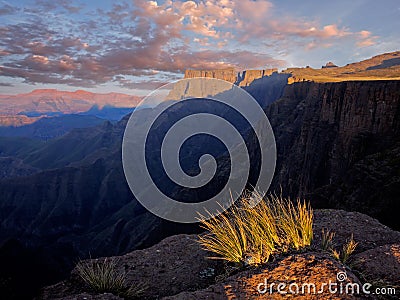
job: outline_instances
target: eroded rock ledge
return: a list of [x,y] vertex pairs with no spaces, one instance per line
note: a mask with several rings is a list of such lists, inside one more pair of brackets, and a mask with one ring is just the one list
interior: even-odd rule
[[[308,282],[321,283],[330,281],[335,282],[338,271],[347,273],[347,282],[357,283],[381,281],[388,285],[396,285],[400,276],[400,232],[395,231],[381,224],[376,220],[364,214],[339,210],[315,210],[314,215],[314,230],[315,236],[312,249],[305,252],[292,254],[276,258],[264,266],[244,270],[230,276],[224,276],[223,264],[218,261],[207,259],[210,254],[200,248],[196,235],[178,235],[169,237],[148,249],[134,251],[122,256],[118,257],[118,271],[128,273],[129,282],[136,283],[145,283],[147,288],[141,298],[145,299],[253,299],[259,297],[267,299],[281,299],[281,294],[272,294],[260,295],[257,290],[257,285],[261,282],[297,282],[301,283]],[[85,285],[81,283],[75,269],[68,280],[62,282],[44,289],[39,299],[121,299],[113,294],[93,294]],[[329,254],[319,250],[321,237],[320,233],[322,228],[330,229],[336,233],[335,242],[339,247],[352,235],[359,244],[355,252],[351,269],[332,258]],[[352,299],[356,296],[325,294],[332,299]],[[320,299],[321,295],[308,295],[303,299]],[[361,295],[360,299],[376,299],[372,295],[368,297]],[[368,274],[369,277],[363,277],[359,274]],[[385,271],[389,263],[391,270]]]

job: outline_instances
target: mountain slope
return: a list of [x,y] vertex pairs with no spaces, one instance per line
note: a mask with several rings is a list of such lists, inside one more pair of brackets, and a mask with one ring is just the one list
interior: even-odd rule
[[31,124],[17,127],[0,127],[0,136],[17,136],[35,138],[39,139],[46,140],[61,136],[75,128],[82,128],[93,127],[97,125],[102,124],[105,120],[95,116],[91,115],[62,115],[55,117],[47,117],[41,118],[35,122]]
[[394,51],[396,52],[387,53],[375,56],[369,59],[364,60],[360,62],[352,63],[342,67],[336,67],[316,69],[310,68],[289,68],[281,72],[288,74],[291,74],[292,78],[289,81],[289,83],[305,81],[326,82],[337,82],[354,80],[381,80],[400,79],[400,51]]

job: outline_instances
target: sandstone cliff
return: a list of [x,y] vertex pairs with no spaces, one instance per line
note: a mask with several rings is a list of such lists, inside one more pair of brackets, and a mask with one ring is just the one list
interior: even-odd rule
[[249,86],[254,80],[259,79],[267,76],[271,76],[274,72],[275,73],[279,71],[276,69],[266,69],[264,70],[246,70],[238,74],[238,78],[236,82],[240,87]]
[[219,79],[227,81],[233,83],[235,83],[237,79],[237,72],[233,68],[231,69],[211,70],[186,70],[184,74],[184,78],[191,78],[202,77]]
[[262,78],[266,76],[269,76],[274,73],[278,71],[277,69],[253,70],[247,70],[240,72],[235,71],[235,69],[223,69],[219,70],[186,70],[183,78],[192,78],[199,77],[212,78],[224,80],[229,82],[234,83],[242,87],[250,85],[254,80]]

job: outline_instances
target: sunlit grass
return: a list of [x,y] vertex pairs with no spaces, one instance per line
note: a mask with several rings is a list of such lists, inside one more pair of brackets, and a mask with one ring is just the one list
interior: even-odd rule
[[[229,211],[208,220],[204,215],[199,218],[203,228],[207,230],[207,233],[199,236],[199,241],[204,248],[216,254],[215,259],[220,259],[244,265],[251,264],[258,264],[267,262],[272,254],[301,249],[310,245],[313,237],[312,225],[313,223],[313,211],[309,205],[299,200],[295,204],[291,200],[275,196],[271,196],[264,200],[258,193],[254,193],[250,196],[241,198],[237,203],[233,204]],[[254,206],[253,204],[259,202]]]
[[[330,250],[331,254],[336,260],[340,261],[344,264],[346,264],[349,260],[351,255],[352,255],[356,248],[358,244],[359,243],[355,242],[352,235],[348,241],[342,246],[342,251],[339,251],[331,247]],[[333,235],[332,234],[332,238],[331,241],[333,239]]]
[[351,237],[347,242],[347,243],[343,245],[342,253],[342,257],[341,260],[344,264],[347,263],[348,260],[355,250],[358,244],[354,240],[352,235]]

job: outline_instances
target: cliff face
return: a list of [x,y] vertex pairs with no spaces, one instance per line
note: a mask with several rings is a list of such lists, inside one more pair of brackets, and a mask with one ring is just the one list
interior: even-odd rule
[[[376,217],[386,224],[400,229],[400,224],[395,213],[400,207],[395,195],[400,194],[400,181],[398,171],[400,167],[400,122],[400,80],[370,81],[351,81],[320,83],[307,81],[287,84],[290,74],[274,73],[270,75],[255,79],[247,86],[242,87],[247,91],[265,108],[275,134],[278,151],[278,160],[275,176],[270,190],[280,193],[281,186],[285,195],[310,199],[317,207],[336,207],[361,211]],[[262,71],[248,73],[247,79],[262,76]]]
[[[185,79],[200,77],[220,79],[240,86],[253,96],[254,98],[263,108],[281,97],[284,89],[291,75],[287,74],[278,73],[277,69],[255,70],[249,70],[241,72],[236,72],[232,69],[227,70],[185,70]],[[209,91],[202,92],[202,87],[200,82],[179,82],[169,96],[174,99],[179,99],[183,97],[190,97],[191,94],[202,95],[206,98],[209,94]],[[212,94],[223,93],[226,86],[221,85],[221,87],[216,86]],[[221,88],[220,91],[216,89]]]
[[[285,88],[282,98],[269,106],[266,110],[275,134],[278,151],[278,162],[272,189],[278,190],[281,185],[285,194],[310,198],[319,206],[343,206],[373,214],[392,226],[399,227],[396,217],[392,212],[399,208],[399,203],[392,198],[384,197],[385,193],[393,193],[393,189],[399,189],[400,180],[394,175],[400,167],[399,160],[393,154],[400,139],[400,81],[362,81],[358,82],[322,83],[307,82],[290,84]],[[388,166],[378,172],[371,169],[371,155],[376,166]],[[363,174],[363,181],[357,180],[355,174]],[[349,199],[344,199],[344,194],[353,194]],[[353,168],[358,168],[360,172],[354,172]],[[333,190],[337,192],[335,197]]]
[[224,70],[186,70],[185,72],[184,79],[189,78],[202,77],[219,79],[227,81],[231,83],[234,83],[242,87],[248,86],[255,80],[260,79],[264,77],[269,76],[278,71],[277,69],[253,70],[247,70],[240,72],[238,72],[233,69],[226,69]]
[[270,76],[274,73],[279,71],[276,69],[267,69],[263,70],[248,70],[238,74],[237,84],[242,87],[247,86],[249,86],[254,80],[262,78],[266,76]]
[[184,76],[184,78],[189,78],[202,77],[219,79],[227,81],[233,83],[235,83],[237,79],[237,72],[233,69],[226,69],[224,70],[186,70]]

